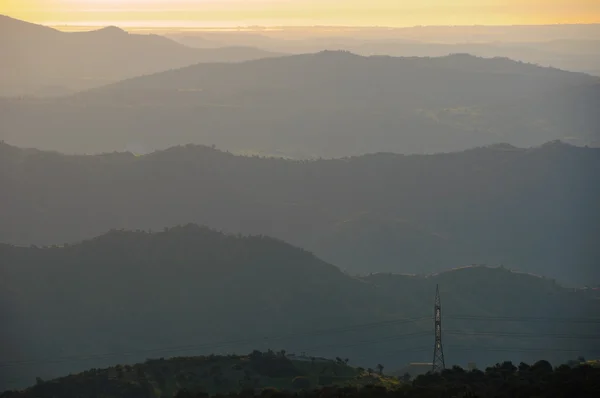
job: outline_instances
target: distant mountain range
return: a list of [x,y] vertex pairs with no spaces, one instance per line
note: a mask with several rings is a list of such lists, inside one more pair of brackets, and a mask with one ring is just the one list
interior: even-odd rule
[[336,157],[383,151],[403,153],[428,153],[454,151],[501,142],[519,146],[539,145],[550,140],[560,139],[579,145],[595,145],[599,143],[600,78],[515,62],[508,59],[486,59],[465,55],[430,58],[363,57],[344,52],[325,52],[236,63],[202,64],[129,80],[56,100],[0,99],[1,138],[14,145],[79,153],[93,153],[134,148],[142,153],[184,143],[214,144],[227,150],[285,154],[295,158]]
[[[275,48],[298,49],[311,52],[322,50],[323,48],[306,48],[307,45],[327,44],[329,49],[334,50],[336,44],[350,43],[355,44],[366,43],[379,44],[383,43],[436,45],[471,44],[484,44],[530,46],[560,52],[581,53],[581,44],[587,41],[600,40],[600,24],[553,24],[549,25],[471,26],[419,26],[398,28],[384,27],[344,27],[326,26],[296,27],[281,27],[277,30],[251,29],[244,31],[201,31],[193,32],[169,28],[156,30],[178,41],[184,41],[190,45],[203,47],[214,46],[222,46],[226,43],[240,45],[256,46],[262,48]],[[569,46],[556,46],[561,42]],[[592,48],[588,46],[584,52],[588,52]]]
[[600,253],[595,237],[600,236],[600,149],[575,147],[555,141],[534,149],[520,149],[504,144],[447,154],[406,156],[384,153],[332,160],[306,161],[236,156],[207,147],[188,145],[137,157],[130,153],[78,156],[0,145],[0,242],[25,245],[71,243],[98,235],[111,228],[159,230],[166,226],[194,222],[234,233],[263,234],[280,238],[306,249],[352,273],[387,272],[428,273],[466,264],[499,264],[551,277],[572,285],[594,284],[600,281],[597,263]]
[[[462,54],[433,58],[364,57],[340,50],[288,56],[250,48],[192,49],[160,36],[130,34],[113,26],[92,32],[68,33],[0,16],[0,324],[0,391],[87,369],[180,355],[243,353],[271,349],[332,358],[339,356],[367,368],[383,362],[388,369],[431,360],[433,295],[438,285],[442,295],[445,353],[449,365],[476,362],[481,368],[500,359],[531,362],[544,358],[556,364],[581,356],[598,357],[599,305],[600,211],[600,78],[498,58],[488,59]],[[113,383],[109,371],[87,373],[66,384],[37,382],[45,388],[24,393],[57,395],[60,387],[76,395],[83,383],[103,382],[104,390],[84,389],[109,395],[122,389],[139,395],[173,395],[181,375],[159,360],[148,362],[157,368],[114,368],[118,378],[136,381]],[[284,154],[282,158],[232,154]]]
[[401,29],[373,32],[367,29],[321,32],[314,34],[308,29],[304,34],[287,32],[260,34],[256,32],[191,32],[165,33],[167,37],[191,47],[202,48],[213,48],[228,45],[241,45],[257,47],[267,50],[292,54],[311,53],[327,50],[344,50],[366,56],[375,55],[436,57],[459,53],[466,53],[477,56],[488,57],[505,57],[518,61],[600,76],[600,54],[597,50],[600,46],[600,25],[589,26],[589,31],[585,32],[585,27],[581,25],[570,27],[583,29],[578,36],[566,26],[536,27],[532,26],[519,32],[519,27],[504,27],[504,31],[489,32],[478,35],[476,30],[485,30],[485,27],[472,27],[468,31],[462,27],[438,27],[438,32],[427,32],[428,28],[420,28],[406,29],[403,35]]
[[354,365],[372,367],[381,362],[389,369],[398,368],[412,361],[428,361],[432,343],[432,309],[435,287],[439,284],[443,301],[446,356],[448,363],[478,362],[481,367],[497,360],[497,350],[502,350],[502,359],[533,361],[541,357],[558,363],[581,355],[593,356],[596,351],[598,302],[582,291],[562,288],[552,280],[513,272],[500,268],[470,267],[425,277],[378,274],[362,278],[352,277],[303,250],[271,238],[226,235],[201,227],[189,225],[154,233],[114,231],[82,243],[44,248],[0,245],[0,328],[2,368],[0,390],[31,385],[36,376],[46,379],[90,368],[139,362],[148,358],[272,349],[318,356],[350,358]]
[[0,66],[0,96],[21,95],[62,95],[83,89],[99,86],[124,79],[204,62],[225,62],[249,60],[277,55],[270,52],[248,47],[236,47],[205,49],[190,48],[161,36],[151,35],[130,34],[116,27],[110,27],[88,32],[63,32],[47,27],[29,23],[0,15],[0,52],[2,59]]

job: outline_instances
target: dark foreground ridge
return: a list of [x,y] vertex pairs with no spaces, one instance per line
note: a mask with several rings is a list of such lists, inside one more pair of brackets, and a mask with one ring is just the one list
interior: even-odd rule
[[255,397],[272,398],[311,397],[330,398],[396,398],[471,397],[488,398],[520,397],[591,398],[600,395],[600,363],[581,358],[555,368],[544,359],[531,365],[521,362],[517,367],[511,362],[503,362],[482,370],[465,370],[458,366],[436,373],[413,375],[407,373],[394,377],[384,375],[382,365],[375,370],[348,366],[348,359],[327,360],[314,357],[299,359],[295,356],[286,356],[286,351],[262,353],[254,350],[249,356],[232,355],[148,360],[143,363],[92,370],[50,381],[38,379],[36,385],[25,390],[4,392],[0,398],[171,398],[205,398],[212,396],[223,398],[246,398]]
[[476,361],[481,367],[494,362],[500,351],[507,360],[532,362],[541,356],[557,364],[580,355],[593,358],[597,353],[599,301],[586,291],[563,288],[555,280],[510,271],[506,268],[468,267],[429,276],[378,274],[362,277],[352,277],[306,251],[269,237],[230,235],[192,224],[156,232],[114,231],[78,244],[49,247],[19,247],[0,244],[0,317],[3,321],[2,369],[0,389],[26,387],[37,377],[47,379],[89,368],[105,367],[115,363],[132,364],[150,357],[201,354],[273,349],[331,358],[348,357],[358,366],[369,367],[381,362],[389,369],[400,368],[411,362],[430,362],[433,339],[433,299],[436,285],[440,285],[444,315],[444,349],[449,362],[464,364]]
[[38,377],[36,385],[21,392],[6,393],[0,397],[41,397],[58,396],[65,398],[100,396],[107,398],[121,398],[145,397],[150,398],[173,397],[181,390],[203,392],[210,395],[221,394],[228,394],[245,390],[259,390],[266,387],[284,390],[299,390],[334,384],[352,386],[378,385],[391,387],[398,385],[398,379],[381,374],[382,367],[377,371],[349,366],[348,359],[338,358],[334,360],[288,354],[284,351],[275,352],[271,351],[263,352],[255,350],[248,355],[240,356],[236,355],[164,358],[147,360],[142,363],[130,365],[118,365],[103,369],[93,369],[77,374],[45,382]]

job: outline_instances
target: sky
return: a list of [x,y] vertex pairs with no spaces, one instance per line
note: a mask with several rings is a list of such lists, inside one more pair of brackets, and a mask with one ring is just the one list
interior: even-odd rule
[[397,27],[423,25],[509,25],[575,23],[600,23],[600,0],[0,0],[0,13],[32,22],[53,25],[113,25],[138,27],[179,26],[300,26],[321,25],[344,26],[386,26]]

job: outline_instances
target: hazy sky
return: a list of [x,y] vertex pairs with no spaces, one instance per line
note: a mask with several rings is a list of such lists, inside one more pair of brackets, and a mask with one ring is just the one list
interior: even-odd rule
[[0,13],[37,23],[54,24],[64,24],[139,26],[219,26],[256,25],[369,25],[402,26],[425,25],[485,25],[583,23],[600,22],[600,0],[0,0]]

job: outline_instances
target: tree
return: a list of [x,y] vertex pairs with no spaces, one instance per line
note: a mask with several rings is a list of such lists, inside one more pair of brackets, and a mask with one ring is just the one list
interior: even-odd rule
[[378,364],[377,367],[378,372],[381,376],[383,373],[384,366],[382,364]]
[[552,365],[547,361],[545,360],[541,360],[532,365],[531,370],[538,375],[542,376],[547,375],[552,373],[553,369]]
[[503,378],[505,381],[517,371],[517,367],[513,365],[511,361],[506,361],[501,364],[499,368],[499,372],[502,374]]
[[[543,398],[584,397],[600,396],[600,368],[585,364],[574,367],[562,365],[546,374],[542,371],[548,370],[547,361],[538,361],[537,366],[538,372],[531,370],[523,370],[523,377],[510,376],[504,381],[501,376],[502,371],[510,372],[517,368],[509,362],[503,362],[489,368],[487,373],[477,370],[468,372],[458,366],[453,366],[439,373],[429,373],[417,376],[411,384],[408,372],[398,378],[402,384],[390,391],[385,387],[386,381],[382,383],[375,381],[368,386],[325,387],[311,392],[311,379],[302,375],[290,376],[291,386],[295,392],[278,391],[272,388],[265,388],[263,394],[256,395],[254,390],[249,389],[261,386],[258,378],[241,383],[238,388],[228,379],[221,377],[216,382],[223,392],[214,396],[217,398],[258,398],[262,395],[271,398],[428,398],[439,397],[488,398],[531,397]],[[104,382],[106,371],[97,372],[97,380],[89,380],[94,374],[93,369],[87,372],[47,382],[38,381],[37,385],[22,391],[10,391],[0,394],[0,398],[46,398],[59,397],[64,398],[99,397],[112,398],[119,397],[142,398],[154,397],[155,385],[147,381],[139,383],[121,382]],[[174,362],[167,365],[149,369],[149,374],[153,374],[161,390],[166,391],[166,387],[179,379],[171,380],[174,367],[183,375],[187,364]],[[205,393],[198,393],[198,385],[190,386],[175,393],[174,398],[209,398]],[[322,382],[326,384],[336,379],[331,377],[324,377]],[[189,366],[197,370],[197,362],[190,361]],[[170,369],[169,380],[162,379]],[[240,387],[242,392],[232,392]],[[193,381],[182,378],[181,381]],[[116,366],[112,368],[116,373]],[[519,366],[524,369],[529,367]]]
[[296,376],[292,381],[292,386],[296,389],[302,390],[306,390],[310,388],[310,381],[307,377],[301,376]]
[[518,367],[518,370],[520,374],[523,374],[529,372],[531,366],[523,362],[521,362]]

